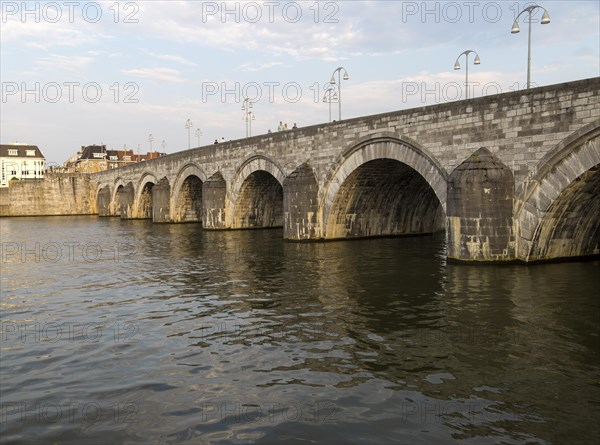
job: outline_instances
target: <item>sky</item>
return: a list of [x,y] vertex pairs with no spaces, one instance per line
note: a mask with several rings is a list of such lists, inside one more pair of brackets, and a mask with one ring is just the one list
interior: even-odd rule
[[[1,99],[0,138],[2,143],[27,143],[40,146],[49,165],[59,165],[87,144],[106,144],[109,149],[129,148],[144,154],[151,149],[169,153],[213,143],[215,139],[233,140],[246,137],[248,109],[242,110],[245,97],[252,102],[251,135],[275,131],[280,121],[305,126],[328,122],[330,106],[333,119],[339,119],[339,103],[322,102],[326,89],[341,87],[341,119],[345,119],[465,99],[466,50],[475,50],[482,63],[473,65],[475,54],[469,53],[469,96],[476,97],[526,88],[528,13],[519,17],[520,34],[510,34],[517,14],[533,3],[512,1],[255,1],[113,1],[71,1],[39,2],[1,1],[0,56]],[[600,76],[600,1],[540,1],[532,14],[532,85],[541,86]],[[540,23],[545,7],[552,21],[545,26]],[[457,58],[462,69],[453,70]],[[193,125],[186,129],[188,118]]]

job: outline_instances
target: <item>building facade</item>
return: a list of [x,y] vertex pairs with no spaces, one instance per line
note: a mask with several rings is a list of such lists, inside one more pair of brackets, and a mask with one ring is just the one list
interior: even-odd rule
[[89,145],[91,146],[81,147],[81,151],[75,163],[74,168],[75,172],[88,173],[94,173],[106,170],[108,167],[107,154],[106,145]]
[[44,179],[45,163],[45,157],[39,148],[35,145],[15,144],[2,144],[0,147],[0,187],[8,187],[11,180],[27,180]]

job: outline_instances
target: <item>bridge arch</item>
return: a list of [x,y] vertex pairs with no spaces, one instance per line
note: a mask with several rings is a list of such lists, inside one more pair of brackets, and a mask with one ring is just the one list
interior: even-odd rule
[[126,185],[126,183],[130,181],[125,181],[122,177],[118,177],[114,180],[112,188],[111,186],[112,193],[111,196],[111,202],[115,204],[118,197],[118,190]]
[[381,134],[361,141],[344,152],[327,177],[321,202],[323,217],[324,236],[329,239],[338,238],[427,233],[443,230],[447,188],[447,174],[439,162],[429,153],[412,142],[400,139],[396,135]]
[[260,155],[254,155],[244,161],[238,170],[232,182],[231,191],[229,195],[229,227],[236,228],[283,227],[283,183],[286,178],[282,168],[268,157]]
[[141,177],[135,190],[136,191],[135,206],[135,213],[132,217],[139,219],[152,219],[153,215],[152,188],[159,182],[153,173],[145,172]]
[[[113,182],[111,188],[110,213],[113,216],[121,216],[121,194],[124,190],[131,182],[126,180],[121,177],[117,177]],[[130,186],[133,188],[133,185]]]
[[527,261],[535,261],[600,254],[600,119],[573,133],[562,141],[540,161],[533,176],[525,180],[524,184],[518,191],[517,207],[515,212],[518,258]]
[[135,195],[135,188],[132,182],[120,179],[116,181],[113,198],[112,205],[115,216],[120,216],[121,219],[131,219],[133,214],[134,201]]
[[175,222],[202,222],[202,211],[203,207],[202,196],[202,188],[207,179],[207,175],[197,163],[191,162],[182,167],[179,171],[173,184],[171,205],[172,211],[172,220]]
[[98,184],[96,188],[96,210],[99,216],[111,216],[111,212],[112,196],[110,185],[106,184]]

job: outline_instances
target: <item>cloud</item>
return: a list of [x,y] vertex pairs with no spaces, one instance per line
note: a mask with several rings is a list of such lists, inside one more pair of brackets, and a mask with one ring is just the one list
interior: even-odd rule
[[154,80],[160,81],[175,82],[182,82],[185,80],[181,78],[179,71],[174,69],[168,68],[143,68],[139,69],[122,70],[121,73],[130,76]]
[[2,26],[2,39],[3,45],[8,43],[21,44],[31,47],[47,50],[53,47],[59,46],[66,47],[76,47],[93,44],[106,40],[111,37],[104,34],[92,32],[88,29],[78,28],[78,24],[38,22],[28,21],[7,20]]
[[53,75],[57,71],[66,71],[72,73],[80,73],[84,72],[88,65],[94,62],[94,58],[83,56],[67,56],[56,54],[51,54],[37,60],[37,65],[51,71]]
[[190,66],[197,66],[197,63],[191,61],[183,57],[177,55],[169,54],[163,54],[147,53],[151,56],[158,59],[167,61],[171,61]]
[[[243,13],[239,15],[209,16],[203,21],[202,2],[154,3],[152,8],[143,9],[145,31],[154,37],[182,43],[195,44],[225,52],[244,51],[255,51],[276,56],[290,56],[298,60],[315,59],[331,61],[339,59],[359,41],[359,36],[354,27],[355,20],[346,20],[345,24],[314,22],[310,3],[298,3],[303,9],[302,20],[296,23],[285,18],[281,10],[275,12],[271,20],[265,5],[261,20],[256,23],[246,20]],[[239,2],[243,11],[244,2]],[[220,9],[221,3],[215,3]]]
[[113,52],[102,50],[90,50],[85,53],[89,55],[96,58],[100,57],[113,58],[122,57],[123,55],[122,53],[118,52]]
[[242,65],[241,65],[236,69],[246,72],[255,72],[264,70],[277,66],[281,66],[284,64],[281,62],[270,62],[266,63],[259,64],[255,63],[246,63]]

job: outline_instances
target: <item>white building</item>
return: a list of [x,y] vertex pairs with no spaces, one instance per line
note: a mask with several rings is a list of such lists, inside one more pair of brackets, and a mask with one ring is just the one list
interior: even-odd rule
[[41,151],[37,146],[20,144],[2,144],[0,147],[0,187],[8,187],[10,181],[15,178],[19,180],[40,179],[44,179],[45,163],[45,158]]

